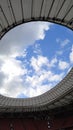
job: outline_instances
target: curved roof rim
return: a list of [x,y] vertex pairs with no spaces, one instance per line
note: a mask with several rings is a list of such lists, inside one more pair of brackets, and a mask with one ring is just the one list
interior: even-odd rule
[[66,27],[72,30],[73,32],[73,28],[71,24],[70,26],[70,22],[65,21],[61,21],[61,19],[57,19],[53,18],[53,19],[48,18],[50,19],[45,19],[41,17],[42,18],[33,18],[29,20],[22,20],[16,23],[14,23],[6,28],[3,29],[0,33],[0,41],[4,35],[9,31],[17,26],[18,26],[25,23],[32,22],[33,22],[37,21],[35,22],[40,21],[43,22],[41,21],[45,22],[49,22],[58,24]]

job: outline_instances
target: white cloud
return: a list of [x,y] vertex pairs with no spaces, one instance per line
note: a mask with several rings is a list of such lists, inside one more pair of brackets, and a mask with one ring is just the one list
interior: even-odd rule
[[40,85],[40,86],[35,88],[35,89],[31,87],[29,88],[27,88],[26,93],[26,95],[30,96],[29,97],[41,95],[42,94],[49,90],[52,86],[51,82],[49,85]]
[[40,49],[40,44],[38,43],[39,44],[35,43],[33,47],[33,52],[38,55],[42,54],[41,47]]
[[36,22],[32,22],[29,24],[25,24],[15,28],[14,29],[9,32],[11,33],[7,33],[0,42],[0,55],[13,55],[17,56],[15,55],[20,55],[23,50],[23,48],[29,46],[27,45],[31,45],[35,43],[35,41],[39,40],[43,40],[45,36],[45,31],[49,30],[51,25],[50,23],[46,22],[38,22],[34,23]]
[[68,63],[65,61],[63,61],[59,60],[59,69],[64,70],[69,68],[69,63]]
[[40,68],[44,66],[42,65],[44,65],[48,64],[48,60],[47,57],[46,57],[39,55],[36,57],[38,58],[32,57],[30,61],[31,65],[36,72],[39,71]]
[[[54,65],[56,62],[56,58],[55,58],[51,61],[49,62],[47,58],[48,57],[41,56],[36,57],[38,58],[33,57],[31,58],[30,63],[30,64],[34,70],[34,74],[30,75],[29,73],[25,78],[24,76],[25,82],[25,86],[28,86],[26,90],[24,91],[24,95],[26,95],[30,96],[30,97],[39,95],[50,89],[57,83],[62,80],[63,76],[64,78],[64,73],[57,74],[53,73],[50,69],[51,67],[49,69],[48,64],[49,64],[52,65]],[[45,63],[49,63],[47,64]]]
[[73,64],[73,44],[71,50],[69,57],[70,59],[71,64],[72,62]]
[[54,58],[50,61],[50,62],[48,66],[51,67],[55,67],[55,66],[58,61],[56,57]]
[[[53,66],[56,62],[57,60],[56,58],[52,59],[49,63],[49,60],[45,57],[40,55],[40,56],[37,57],[39,58],[35,58],[35,56],[33,60],[33,57],[31,58],[32,60],[30,60],[30,65],[32,64],[33,69],[34,67],[34,71],[31,76],[31,74],[29,74],[33,71],[31,70],[27,70],[29,69],[24,66],[24,68],[21,68],[20,62],[17,61],[13,59],[9,60],[11,59],[5,59],[5,61],[2,67],[2,70],[5,75],[6,73],[5,82],[4,81],[1,89],[0,87],[0,93],[6,95],[6,96],[15,97],[19,97],[17,96],[21,94],[19,93],[23,93],[25,96],[30,97],[39,95],[45,92],[50,89],[63,78],[64,74],[64,73],[57,74],[53,73],[50,69],[52,65]],[[8,68],[9,66],[10,64],[10,68]],[[49,65],[50,67],[47,66]],[[36,67],[37,66],[39,67]]]
[[69,39],[65,39],[65,40],[61,42],[61,46],[63,47],[70,43],[70,40]]
[[38,58],[32,57],[30,62],[31,64],[31,65],[36,72],[39,71],[40,68],[43,68],[43,66],[46,66],[47,69],[47,66],[49,70],[50,68],[55,66],[57,62],[57,58],[56,57],[54,58],[50,61],[49,60],[47,57],[40,55],[38,55],[37,57]]
[[20,80],[21,79],[17,77],[15,78],[9,82],[7,82],[4,84],[2,89],[1,90],[1,94],[3,94],[7,96],[13,97],[17,97],[19,94],[23,92],[23,88],[22,83]]
[[60,43],[61,47],[65,47],[66,45],[70,43],[70,40],[66,38],[65,40],[60,40],[62,39],[58,38],[56,40],[57,43]]
[[23,90],[24,94],[25,95],[26,95],[30,97],[39,95],[47,91],[52,88],[55,84],[62,80],[62,79],[64,75],[64,73],[58,74],[54,74],[53,72],[45,70],[40,69],[39,72],[40,73],[34,73],[34,75],[32,76],[27,76],[25,82],[26,86],[28,86],[27,89],[26,88],[24,92]]
[[1,69],[1,71],[8,75],[9,75],[9,78],[10,76],[12,80],[12,77],[18,76],[25,73],[24,71],[26,70],[21,69],[21,67],[19,66],[21,66],[19,61],[18,61],[14,59],[13,59],[9,58],[11,59],[7,58],[4,60],[4,63]]
[[[33,45],[37,40],[43,40],[45,37],[45,31],[49,30],[51,25],[50,23],[46,22],[32,22],[34,23],[27,24],[21,25],[23,26],[15,27],[17,28],[12,30],[7,34],[6,34],[0,42],[0,80],[0,93],[4,94],[8,96],[12,96],[16,97],[21,94],[20,93],[24,92],[25,96],[27,94],[27,90],[33,89],[32,88],[33,85],[32,84],[31,88],[26,89],[26,87],[31,82],[27,82],[27,78],[29,75],[31,71],[30,69],[29,71],[25,64],[22,64],[22,61],[20,61],[16,60],[17,55],[18,56],[22,57],[26,57],[27,53],[26,49],[29,45]],[[35,78],[33,75],[33,79],[35,80],[35,83],[32,83],[34,84],[36,83],[37,75]],[[42,65],[45,61],[43,62],[41,58]],[[41,63],[37,63],[39,64],[40,67],[41,65]],[[28,96],[31,96],[29,95],[30,91],[29,90]],[[47,59],[45,58],[44,58],[45,60]]]
[[[43,93],[51,88],[56,84],[64,77],[64,72],[58,73],[53,72],[52,68],[57,67],[56,65],[58,64],[58,59],[55,57],[54,57],[50,60],[45,56],[43,56],[39,47],[39,45],[35,47],[34,53],[38,54],[36,55],[38,56],[32,56],[30,60],[29,61],[29,70],[27,66],[28,63],[27,59],[25,59],[24,63],[23,65],[22,61],[16,60],[17,55],[18,56],[22,58],[26,58],[27,53],[27,48],[29,45],[33,45],[34,43],[39,42],[36,40],[43,40],[45,37],[45,31],[49,30],[51,25],[50,23],[37,22],[37,23],[26,24],[18,27],[19,28],[12,30],[8,35],[7,33],[0,42],[0,80],[1,78],[0,85],[0,93],[6,95],[6,96],[19,97],[17,96],[23,93],[26,96],[30,97],[39,95]],[[61,61],[61,63],[59,61],[59,64],[64,63],[63,64],[63,68],[60,67],[60,64],[59,66],[62,70],[68,67],[68,65],[65,61]],[[68,39],[63,46],[64,46],[69,43]],[[64,44],[64,42],[62,43]],[[27,64],[25,64],[26,62]]]
[[63,51],[61,49],[60,51],[56,51],[57,56],[58,55],[62,55],[63,53]]
[[5,80],[6,76],[3,72],[0,72],[0,88],[2,88],[4,80]]

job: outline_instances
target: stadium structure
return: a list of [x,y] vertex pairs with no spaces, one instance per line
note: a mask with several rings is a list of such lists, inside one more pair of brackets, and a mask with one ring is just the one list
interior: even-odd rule
[[[0,130],[49,130],[73,130],[73,68],[72,68],[65,78],[57,85],[53,88],[45,93],[39,96],[31,98],[21,99],[12,98],[3,96],[4,95],[0,95]],[[44,21],[51,22],[55,23],[60,24],[69,28],[72,30],[73,30],[73,0],[0,0],[0,39],[11,29],[20,24],[29,22],[34,21]]]

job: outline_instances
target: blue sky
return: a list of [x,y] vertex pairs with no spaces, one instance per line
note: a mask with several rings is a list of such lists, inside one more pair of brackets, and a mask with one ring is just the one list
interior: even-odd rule
[[70,70],[73,65],[73,32],[67,28],[60,25],[55,24],[47,22],[29,22],[31,23],[24,24],[17,27],[8,32],[2,39],[0,42],[0,89],[0,93],[6,96],[20,98],[25,98],[30,97],[37,96],[51,89],[52,88],[62,80]]

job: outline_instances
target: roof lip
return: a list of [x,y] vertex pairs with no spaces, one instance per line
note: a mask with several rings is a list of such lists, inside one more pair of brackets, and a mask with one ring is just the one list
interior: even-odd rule
[[25,21],[21,20],[20,22],[11,24],[11,25],[6,28],[3,28],[1,32],[0,30],[0,41],[5,35],[5,34],[14,28],[20,25],[30,22],[35,22],[39,21],[44,22],[49,22],[61,25],[62,26],[66,27],[72,30],[73,32],[73,25],[72,27],[69,23],[67,26],[67,21],[61,21],[61,19],[55,19],[57,18],[53,19],[55,18],[50,19],[52,18],[46,19],[42,17],[38,17],[40,18],[33,18],[35,19],[32,18],[28,20],[23,20]]

